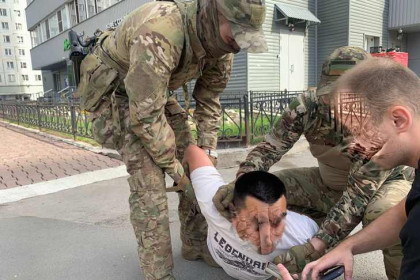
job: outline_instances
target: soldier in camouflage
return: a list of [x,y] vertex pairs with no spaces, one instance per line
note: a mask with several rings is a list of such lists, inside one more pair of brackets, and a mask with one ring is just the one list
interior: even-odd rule
[[[173,265],[167,201],[165,185],[165,173],[172,177],[179,190],[189,181],[181,163],[184,149],[196,140],[191,135],[186,112],[171,94],[175,90],[186,85],[191,79],[197,79],[193,93],[196,103],[194,117],[198,132],[198,145],[209,152],[216,148],[221,108],[218,95],[225,89],[231,71],[233,54],[242,49],[251,52],[263,52],[267,49],[262,30],[262,24],[265,18],[265,0],[188,0],[152,2],[145,4],[127,16],[117,29],[104,32],[91,52],[83,61],[81,67],[81,81],[78,91],[83,109],[91,112],[94,138],[103,146],[117,149],[127,166],[131,194],[129,200],[132,224],[137,238],[141,266],[146,279],[174,279],[172,272]],[[179,215],[181,223],[182,256],[191,261],[202,257],[209,265],[214,265],[206,244],[207,226],[193,194],[188,190],[180,193]]]
[[[311,153],[318,161],[319,167],[290,169],[274,172],[286,185],[288,204],[292,210],[309,215],[320,223],[320,230],[307,244],[294,247],[284,254],[275,259],[275,263],[283,263],[290,272],[300,272],[308,262],[320,257],[328,247],[334,246],[348,235],[361,221],[365,226],[403,199],[410,189],[413,172],[412,168],[401,166],[388,171],[381,171],[369,159],[369,151],[372,147],[358,148],[363,153],[348,149],[356,137],[345,137],[341,129],[336,129],[335,121],[331,116],[335,103],[331,93],[331,84],[345,71],[360,61],[370,57],[364,50],[354,47],[343,47],[335,50],[324,63],[318,92],[302,94],[291,103],[265,140],[254,148],[240,165],[237,175],[256,170],[268,171],[270,167],[281,159],[284,154],[288,152],[303,134],[309,143]],[[387,279],[398,279],[402,256],[401,244],[383,250]],[[231,199],[231,184],[221,188],[214,198],[215,206],[226,215],[226,207]]]

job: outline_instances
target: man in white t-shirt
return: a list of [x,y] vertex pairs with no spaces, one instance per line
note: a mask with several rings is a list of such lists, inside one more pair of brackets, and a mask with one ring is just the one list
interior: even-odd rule
[[[222,267],[227,274],[234,278],[243,280],[266,279],[272,277],[264,271],[267,262],[294,246],[304,244],[317,232],[318,227],[314,221],[308,217],[286,210],[287,205],[284,185],[277,177],[269,173],[261,171],[251,172],[243,175],[236,181],[233,204],[231,208],[234,214],[231,222],[219,214],[212,201],[214,195],[220,187],[226,184],[203,150],[197,146],[191,145],[186,149],[184,159],[191,173],[191,180],[195,194],[201,210],[208,223],[208,231],[207,244],[210,252],[215,261]],[[265,255],[259,254],[260,236],[258,229],[264,227],[264,223],[270,228],[271,234],[270,238],[273,243],[273,251]],[[270,213],[266,219],[258,217],[259,213],[266,213]]]

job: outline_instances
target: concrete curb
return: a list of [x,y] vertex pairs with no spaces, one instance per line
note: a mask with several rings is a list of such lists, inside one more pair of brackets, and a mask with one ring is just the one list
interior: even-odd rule
[[[255,146],[251,147],[245,148],[234,148],[222,150],[217,150],[218,154],[218,164],[217,168],[220,169],[231,168],[239,166],[240,163],[245,160],[248,154]],[[302,136],[295,144],[291,150],[285,155],[286,157],[294,154],[299,153],[308,149],[309,145],[305,138]]]
[[9,189],[1,190],[0,205],[3,204],[13,202],[32,197],[54,193],[60,191],[94,183],[96,182],[114,179],[128,175],[126,168],[123,164],[122,166],[94,171],[84,173],[62,178],[33,184]]

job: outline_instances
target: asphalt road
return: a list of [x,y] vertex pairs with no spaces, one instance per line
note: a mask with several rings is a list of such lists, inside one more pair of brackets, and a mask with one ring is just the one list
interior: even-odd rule
[[[125,280],[144,279],[139,268],[136,247],[136,241],[128,217],[128,201],[129,189],[125,178],[118,178],[42,196],[35,197],[12,203],[0,205],[0,280],[20,279],[25,280],[55,280],[59,279],[96,280]],[[212,268],[201,262],[191,262],[183,260],[180,253],[179,224],[176,210],[178,201],[176,194],[168,194],[173,250],[175,266],[174,272],[177,279],[231,279],[220,269]],[[354,279],[386,279],[380,251],[356,257]],[[313,166],[317,164],[307,151],[284,158],[281,163],[282,168]],[[232,180],[237,168],[220,170],[226,181]]]

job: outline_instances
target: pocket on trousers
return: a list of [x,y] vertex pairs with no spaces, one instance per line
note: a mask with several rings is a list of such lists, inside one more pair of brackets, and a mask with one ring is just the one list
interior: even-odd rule
[[91,113],[92,127],[92,133],[94,140],[104,147],[106,148],[113,149],[115,148],[115,127],[113,122],[111,101],[107,99],[104,99],[99,106],[95,111]]

